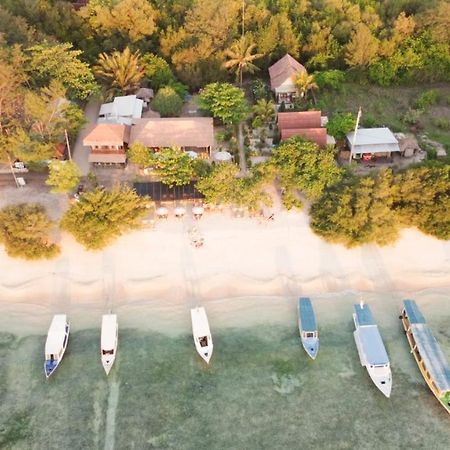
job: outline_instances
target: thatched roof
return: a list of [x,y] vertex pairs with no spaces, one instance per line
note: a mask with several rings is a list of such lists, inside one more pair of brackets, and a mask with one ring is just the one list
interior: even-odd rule
[[287,79],[291,78],[301,72],[306,72],[306,68],[287,53],[285,56],[271,66],[269,67],[269,71],[271,86],[272,89],[275,89],[281,86]]
[[298,136],[310,141],[314,142],[318,145],[322,147],[326,146],[327,142],[327,132],[325,128],[301,128],[297,129],[281,129],[281,141],[288,139],[291,137]]
[[282,112],[278,113],[277,121],[279,129],[289,129],[312,128],[321,128],[321,111],[303,111],[301,112]]
[[120,124],[101,123],[93,126],[83,140],[83,146],[113,146],[122,145],[129,142],[129,126]]

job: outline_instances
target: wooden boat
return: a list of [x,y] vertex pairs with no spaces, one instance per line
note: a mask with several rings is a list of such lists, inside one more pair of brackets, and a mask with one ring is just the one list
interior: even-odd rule
[[412,353],[415,359],[420,371],[428,386],[444,408],[450,415],[450,369],[447,360],[431,330],[414,300],[404,300],[400,317]]
[[47,380],[56,369],[62,360],[67,346],[70,329],[70,325],[67,319],[67,316],[63,314],[54,315],[48,331],[45,347],[45,358],[44,369]]
[[299,299],[298,304],[298,325],[302,344],[306,352],[312,359],[316,358],[319,348],[319,342],[318,333],[315,315],[311,302],[309,298],[304,297]]
[[195,346],[198,353],[203,358],[206,363],[209,363],[213,350],[213,343],[211,335],[208,321],[206,313],[204,307],[197,307],[191,310],[191,315],[193,335]]
[[107,375],[108,375],[110,371],[115,360],[117,350],[118,340],[118,329],[117,314],[107,314],[102,316],[101,341],[101,358],[103,367]]
[[360,360],[362,366],[366,368],[372,380],[377,387],[386,397],[390,397],[392,385],[392,377],[389,359],[379,331],[371,312],[369,306],[362,302],[358,305],[354,305],[354,309],[353,318],[355,326],[354,337]]

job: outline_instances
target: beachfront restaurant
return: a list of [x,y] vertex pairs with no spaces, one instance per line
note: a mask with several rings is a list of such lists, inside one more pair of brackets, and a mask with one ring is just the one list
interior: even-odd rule
[[356,130],[356,136],[354,131],[346,135],[347,143],[351,153],[351,159],[367,161],[381,158],[386,159],[390,159],[394,153],[400,154],[401,152],[398,141],[390,129],[386,127],[379,128],[360,128]]

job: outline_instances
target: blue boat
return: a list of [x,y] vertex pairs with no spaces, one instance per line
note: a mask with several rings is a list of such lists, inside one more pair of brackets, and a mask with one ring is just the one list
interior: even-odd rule
[[54,316],[50,325],[45,346],[45,356],[44,369],[47,380],[53,372],[56,370],[62,359],[67,346],[70,329],[70,325],[67,319],[67,316],[63,314],[54,315]]
[[316,358],[319,348],[319,341],[318,332],[315,315],[310,299],[305,297],[301,297],[298,302],[298,323],[300,335],[303,347],[307,353],[312,359]]

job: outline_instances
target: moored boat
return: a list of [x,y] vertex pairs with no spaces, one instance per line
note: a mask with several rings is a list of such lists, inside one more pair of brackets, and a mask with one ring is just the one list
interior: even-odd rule
[[427,384],[430,389],[448,413],[450,414],[450,368],[444,354],[432,332],[414,300],[404,300],[400,318],[408,340],[413,355],[421,373]]
[[389,359],[377,325],[375,321],[368,305],[362,302],[358,305],[354,305],[354,309],[353,318],[355,326],[354,337],[360,360],[362,366],[366,368],[370,377],[379,390],[387,397],[390,397],[392,385],[392,377]]
[[202,358],[206,363],[209,363],[213,350],[213,344],[206,312],[204,307],[197,307],[192,309],[191,310],[191,316],[193,335],[195,346],[197,351]]
[[298,325],[302,344],[306,352],[312,359],[316,358],[319,348],[319,341],[317,325],[314,311],[310,299],[305,297],[301,297],[298,302]]
[[118,329],[117,314],[107,314],[102,316],[101,341],[101,358],[103,367],[107,375],[108,375],[112,367],[115,360],[117,350],[118,340]]
[[54,315],[48,331],[45,347],[45,357],[44,370],[47,379],[54,372],[60,363],[67,347],[68,340],[70,329],[70,325],[65,314],[57,314],[59,315]]

